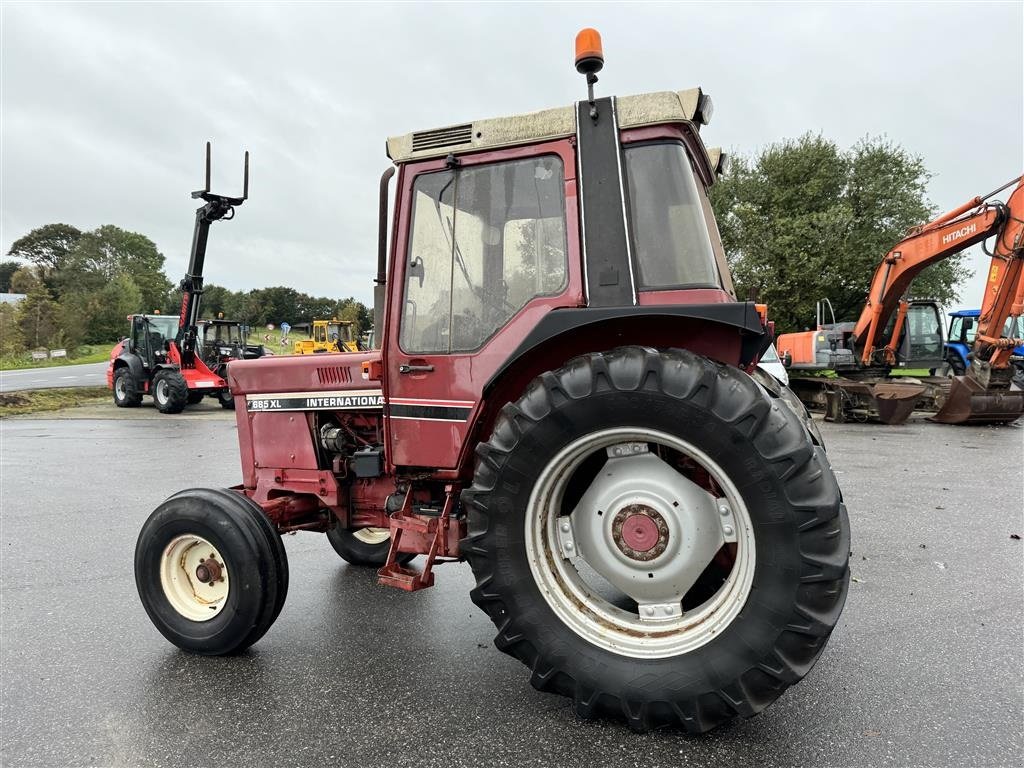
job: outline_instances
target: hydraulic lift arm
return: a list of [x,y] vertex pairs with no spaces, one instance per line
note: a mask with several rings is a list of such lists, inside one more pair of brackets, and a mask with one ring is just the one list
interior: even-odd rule
[[249,153],[245,151],[244,162],[243,192],[241,197],[231,197],[210,193],[211,171],[211,144],[207,141],[205,163],[205,189],[192,192],[192,198],[205,200],[205,204],[196,210],[195,226],[189,262],[186,273],[179,286],[182,292],[179,326],[180,363],[183,368],[189,368],[194,366],[201,297],[203,290],[203,270],[210,224],[218,220],[232,220],[235,207],[241,205],[248,198],[249,166]]

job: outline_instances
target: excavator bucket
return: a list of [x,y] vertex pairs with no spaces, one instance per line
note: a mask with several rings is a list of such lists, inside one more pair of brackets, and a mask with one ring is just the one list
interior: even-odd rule
[[900,424],[906,421],[913,411],[919,397],[924,391],[924,386],[897,383],[879,383],[872,386],[872,394],[875,400],[875,406],[878,412],[878,420],[885,424]]
[[830,382],[825,394],[826,408],[826,420],[840,422],[851,420],[860,421],[874,421],[890,425],[903,424],[911,414],[925,389],[924,385],[889,381],[872,382],[838,379]]
[[1024,414],[1024,390],[1017,389],[995,390],[988,390],[972,376],[957,376],[952,379],[950,391],[944,403],[937,413],[929,419],[935,422],[949,424],[995,424],[1012,422]]

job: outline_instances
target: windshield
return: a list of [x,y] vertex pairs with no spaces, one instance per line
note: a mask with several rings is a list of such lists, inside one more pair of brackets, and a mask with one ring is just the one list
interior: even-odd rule
[[178,318],[170,316],[150,316],[145,318],[147,325],[149,334],[159,334],[163,340],[174,339],[178,329]]
[[624,153],[627,176],[632,234],[640,288],[720,287],[721,283],[698,185],[684,146],[678,143],[664,143],[627,147]]
[[771,344],[761,357],[761,362],[768,363],[779,362],[779,358],[774,344]]
[[231,324],[212,324],[205,325],[203,338],[206,343],[232,344],[241,342],[241,335],[239,326]]

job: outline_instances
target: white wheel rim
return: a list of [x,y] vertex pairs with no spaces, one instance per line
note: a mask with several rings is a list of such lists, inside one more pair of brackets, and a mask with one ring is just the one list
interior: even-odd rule
[[369,527],[356,530],[352,532],[353,537],[359,541],[368,545],[378,545],[382,544],[390,539],[390,528]]
[[156,383],[155,396],[158,402],[162,404],[166,404],[168,397],[168,385],[165,379],[162,379]]
[[[173,539],[164,550],[160,562],[160,581],[164,594],[172,608],[185,618],[198,622],[207,621],[218,615],[225,605],[230,588],[228,567],[218,550],[207,540],[197,535],[187,534]],[[212,558],[212,567],[207,563]]]
[[125,384],[124,375],[115,377],[114,388],[115,396],[120,400],[125,398]]
[[[755,544],[750,517],[743,499],[724,471],[699,448],[673,435],[643,428],[616,428],[596,432],[576,440],[560,451],[537,478],[525,517],[525,542],[529,566],[543,597],[562,622],[590,643],[620,655],[638,658],[662,658],[688,653],[711,641],[737,617],[750,594],[755,564]],[[673,612],[668,601],[663,604],[669,617],[640,618],[658,603],[637,601],[636,612],[612,604],[585,580],[579,565],[607,579],[599,568],[610,562],[624,574],[631,568],[654,573],[651,582],[633,581],[639,589],[656,588],[663,578],[656,565],[661,560],[671,569],[688,556],[677,542],[676,549],[666,548],[647,564],[630,561],[618,551],[600,553],[603,559],[586,557],[580,546],[586,542],[594,553],[598,539],[576,538],[584,526],[575,521],[578,509],[566,516],[562,507],[564,494],[570,478],[588,456],[617,445],[662,446],[698,463],[712,478],[723,494],[710,509],[728,508],[728,517],[716,522],[737,548],[729,573],[711,597],[684,612],[679,602]],[[643,497],[676,531],[677,541],[687,541],[685,533],[701,536],[700,526],[686,528],[686,516],[699,513],[684,504],[676,510]],[[591,489],[603,481],[603,467],[591,484]],[[707,529],[707,512],[701,511],[700,525]],[[561,526],[572,521],[571,533]],[[627,495],[620,494],[626,510]],[[606,530],[603,522],[592,527]],[[612,509],[603,521],[614,517]]]

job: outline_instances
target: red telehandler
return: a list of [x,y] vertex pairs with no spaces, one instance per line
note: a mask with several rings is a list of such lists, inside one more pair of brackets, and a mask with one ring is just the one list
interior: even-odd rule
[[[107,372],[107,383],[117,407],[134,407],[140,404],[144,394],[151,394],[159,412],[174,414],[208,396],[216,397],[226,409],[234,406],[225,376],[227,363],[236,359],[260,356],[262,349],[257,353],[242,343],[231,345],[216,343],[206,344],[200,333],[199,311],[203,289],[203,269],[210,224],[217,220],[232,220],[235,209],[248,198],[249,152],[245,152],[243,190],[241,198],[210,193],[211,154],[209,141],[206,146],[205,187],[192,193],[192,198],[203,200],[205,204],[197,209],[189,263],[185,276],[181,282],[182,302],[178,318],[159,315],[132,315],[130,335],[112,349]],[[205,322],[240,328],[239,324],[218,320]]]
[[[1019,328],[1018,323],[1006,321],[1024,315],[1024,177],[1018,177],[987,195],[976,197],[930,222],[914,229],[888,252],[874,274],[864,308],[857,323],[818,324],[817,330],[780,335],[777,344],[780,354],[791,363],[791,387],[808,404],[825,405],[827,419],[870,418],[889,424],[903,423],[913,410],[935,411],[932,421],[953,424],[992,424],[1012,422],[1024,413],[1024,393],[1013,382],[1012,351],[1024,341],[1002,336],[1004,327]],[[989,271],[969,367],[964,375],[924,379],[889,378],[893,368],[902,362],[932,368],[941,363],[944,319],[934,302],[907,300],[906,295],[914,278],[928,266],[993,237]],[[990,198],[1016,184],[1005,203]],[[841,375],[832,379],[812,375],[829,369]]]
[[[585,29],[577,38],[576,67],[588,80],[588,98],[573,106],[416,132],[387,140],[397,179],[388,251],[389,166],[381,180],[375,350],[233,362],[228,373],[235,405],[243,479],[234,489],[185,489],[154,510],[139,535],[134,566],[140,597],[156,628],[178,647],[207,656],[238,652],[257,641],[278,617],[289,584],[282,532],[324,531],[345,561],[377,568],[380,584],[411,591],[431,587],[440,563],[467,559],[477,580],[470,597],[497,626],[496,646],[526,664],[534,687],[573,698],[579,716],[620,716],[638,731],[673,724],[695,733],[762,710],[812,669],[839,617],[848,588],[849,523],[833,470],[798,411],[749,375],[772,339],[772,326],[754,304],[736,300],[707,193],[719,168],[699,135],[711,116],[711,100],[700,89],[601,99],[592,94],[603,61],[598,33]],[[384,638],[370,635],[356,653],[372,655]]]

